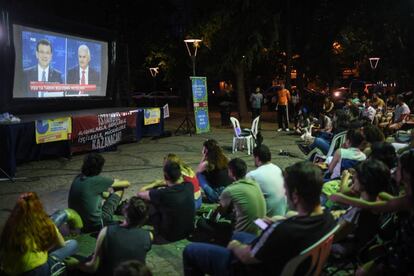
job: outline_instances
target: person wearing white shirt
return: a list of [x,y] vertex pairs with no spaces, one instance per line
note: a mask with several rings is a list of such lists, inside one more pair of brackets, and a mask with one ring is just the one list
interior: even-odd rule
[[253,153],[255,165],[258,168],[249,172],[246,176],[246,178],[250,178],[256,181],[260,186],[266,202],[266,215],[270,217],[277,216],[281,216],[285,215],[287,207],[287,201],[285,193],[283,176],[280,168],[271,162],[271,153],[268,147],[264,145],[261,145],[254,148]]

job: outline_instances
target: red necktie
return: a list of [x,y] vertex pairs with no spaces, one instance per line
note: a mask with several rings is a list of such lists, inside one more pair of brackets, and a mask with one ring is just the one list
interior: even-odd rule
[[85,72],[86,71],[82,70],[81,83],[82,84],[86,84],[85,77]]

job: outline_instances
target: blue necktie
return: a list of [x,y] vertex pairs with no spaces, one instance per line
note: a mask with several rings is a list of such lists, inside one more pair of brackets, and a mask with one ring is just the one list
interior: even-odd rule
[[41,81],[44,82],[46,82],[46,71],[43,70],[42,73],[42,77]]

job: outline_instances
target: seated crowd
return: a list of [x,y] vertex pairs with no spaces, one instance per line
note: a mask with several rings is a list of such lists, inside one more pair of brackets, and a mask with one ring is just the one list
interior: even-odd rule
[[[152,275],[144,263],[152,244],[163,244],[186,239],[191,241],[183,251],[184,275],[279,275],[291,259],[331,235],[333,243],[327,262],[329,267],[335,267],[339,261],[346,265],[357,264],[356,274],[363,275],[377,273],[403,275],[414,274],[414,205],[413,190],[414,156],[413,141],[406,142],[404,147],[394,148],[391,133],[409,125],[410,110],[401,97],[397,97],[398,102],[391,120],[385,122],[383,118],[390,111],[384,100],[375,95],[370,99],[361,99],[354,94],[342,110],[334,110],[330,100],[325,101],[320,117],[320,127],[314,133],[315,141],[301,147],[310,160],[298,162],[282,170],[272,162],[270,149],[259,142],[253,151],[254,170],[248,172],[246,162],[239,158],[228,159],[216,140],[208,140],[203,143],[201,161],[195,171],[174,153],[164,157],[163,178],[143,187],[137,194],[122,203],[123,191],[130,186],[129,182],[111,179],[100,175],[106,160],[99,154],[94,152],[85,157],[80,174],[73,180],[68,199],[68,210],[48,217],[36,193],[25,193],[20,196],[1,234],[0,257],[1,271],[7,275],[50,275],[58,269],[65,268],[78,273],[93,273],[97,275]],[[75,254],[78,246],[75,240],[64,240],[61,231],[65,225],[63,216],[69,225],[77,225],[81,232],[97,234],[96,248],[90,258],[75,261],[67,258]],[[343,136],[343,144],[333,144],[338,134]],[[80,223],[69,222],[77,214]],[[306,273],[299,267],[298,275]],[[210,207],[201,206],[201,200]]]

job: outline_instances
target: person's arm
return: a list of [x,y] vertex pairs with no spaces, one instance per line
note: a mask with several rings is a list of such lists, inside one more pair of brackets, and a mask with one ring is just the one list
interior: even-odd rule
[[231,205],[232,205],[232,199],[230,195],[227,191],[223,191],[219,198],[219,205],[216,210],[218,212],[222,215],[224,215],[228,213]]
[[339,192],[342,193],[346,194],[346,193],[350,192],[349,182],[350,182],[349,180],[351,176],[351,174],[348,170],[344,170],[342,173],[341,177],[340,188]]
[[331,112],[333,110],[334,106],[333,102],[330,102],[329,108],[325,111],[328,113]]
[[252,253],[251,252],[251,246],[249,245],[243,244],[237,240],[233,240],[229,243],[227,248],[233,252],[233,253],[242,263],[247,264],[255,264],[260,263],[260,261],[253,257]]
[[355,230],[355,225],[345,220],[341,220],[339,224],[339,229],[335,233],[333,242],[335,243],[344,239]]
[[363,209],[369,209],[372,211],[383,213],[384,212],[393,212],[405,210],[410,210],[412,205],[409,197],[407,196],[398,197],[387,201],[379,201],[371,202],[347,196],[342,194],[337,193],[330,196],[330,200],[335,202],[349,205],[357,207]]
[[378,198],[384,201],[388,201],[396,198],[398,198],[386,192],[381,192],[378,194]]
[[141,191],[137,193],[137,197],[138,197],[147,201],[148,201],[152,200],[150,198],[150,191]]
[[329,172],[332,173],[333,173],[334,169],[338,163],[339,162],[340,162],[341,155],[340,154],[340,149],[337,149],[333,157],[333,158],[328,167]]
[[131,185],[129,181],[125,180],[114,179],[114,181],[112,185],[110,186],[115,189],[114,190],[127,188]]
[[139,192],[145,191],[156,188],[161,187],[166,185],[165,182],[165,180],[161,179],[157,180],[156,180],[140,188]]
[[104,227],[100,232],[98,236],[94,253],[91,260],[85,263],[83,263],[79,264],[79,268],[80,270],[88,273],[92,273],[96,272],[99,266],[101,256],[102,252],[102,244],[107,232],[107,227]]
[[197,168],[197,172],[196,170],[197,173],[201,173],[205,171],[206,171],[208,162],[203,159],[205,158],[203,158]]

